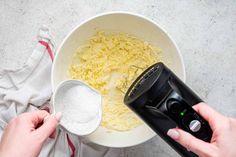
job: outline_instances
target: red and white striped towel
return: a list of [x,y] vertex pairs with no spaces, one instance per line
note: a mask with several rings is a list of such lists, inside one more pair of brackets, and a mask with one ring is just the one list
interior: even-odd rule
[[[2,134],[4,129],[4,128],[11,119],[15,117],[19,114],[25,112],[29,112],[37,110],[42,107],[50,104],[49,102],[52,94],[50,78],[51,68],[54,55],[53,50],[52,40],[47,27],[43,26],[39,32],[38,39],[38,43],[32,54],[27,61],[23,66],[17,69],[13,70],[5,69],[0,72],[0,138]],[[58,128],[56,139],[48,139],[43,148],[39,156],[40,157],[116,157],[121,156],[121,149],[110,148],[99,146],[83,139],[79,139],[77,136],[70,134],[64,130]]]

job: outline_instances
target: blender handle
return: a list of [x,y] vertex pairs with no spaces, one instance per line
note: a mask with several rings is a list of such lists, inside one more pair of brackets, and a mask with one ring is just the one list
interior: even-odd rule
[[210,142],[212,135],[212,131],[207,121],[191,107],[195,105],[200,102],[203,102],[194,92],[177,77],[169,77],[168,83],[172,90],[170,91],[172,91],[165,100],[165,103],[162,104],[165,105],[165,109],[168,111],[162,111],[165,113],[173,120],[175,121],[178,126],[179,127],[184,130],[188,132],[197,138],[207,142]]

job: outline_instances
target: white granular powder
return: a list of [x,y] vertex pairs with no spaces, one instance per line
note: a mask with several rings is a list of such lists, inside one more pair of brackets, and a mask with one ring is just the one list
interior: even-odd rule
[[65,104],[64,112],[65,112],[64,116],[66,117],[70,117],[70,119],[72,119],[76,122],[81,123],[85,123],[93,119],[98,113],[98,109],[99,105],[98,106],[99,99],[98,95],[92,91],[88,88],[84,86],[77,86],[70,88],[65,94],[63,97],[62,103]]
[[57,105],[60,109],[63,114],[63,116],[60,123],[65,128],[73,133],[76,133],[80,135],[86,134],[90,132],[95,129],[98,125],[100,121],[101,117],[100,118],[101,114],[100,106],[101,108],[101,95],[99,94],[95,91],[86,86],[82,85],[77,85],[72,87],[63,89],[62,90],[57,96],[58,96],[57,100]]

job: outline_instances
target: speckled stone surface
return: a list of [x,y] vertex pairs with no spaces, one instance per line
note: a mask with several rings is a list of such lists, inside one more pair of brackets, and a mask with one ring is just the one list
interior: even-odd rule
[[[92,16],[102,12],[118,10],[129,11],[147,16],[163,26],[176,42],[182,53],[186,67],[187,79],[187,84],[193,88],[202,98],[212,106],[223,114],[236,117],[236,71],[235,67],[236,59],[236,0],[138,0],[68,0],[64,1],[58,0],[0,0],[0,69],[5,68],[15,68],[22,65],[30,55],[36,42],[35,37],[39,27],[43,24],[48,25],[51,29],[56,45],[59,45],[68,32],[79,23]],[[145,143],[137,146],[124,149],[122,156],[127,157],[174,157],[178,156],[160,137],[156,137]]]

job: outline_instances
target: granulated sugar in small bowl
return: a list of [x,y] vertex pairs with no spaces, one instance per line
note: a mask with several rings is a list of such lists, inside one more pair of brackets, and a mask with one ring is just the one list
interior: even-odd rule
[[99,125],[101,121],[102,114],[101,113],[101,108],[102,98],[99,92],[98,92],[86,84],[80,81],[76,80],[66,80],[68,81],[64,81],[59,85],[54,94],[53,99],[54,112],[62,112],[63,116],[60,122],[60,125],[68,131],[72,133],[77,135],[82,136],[90,134],[96,130],[96,129]]

